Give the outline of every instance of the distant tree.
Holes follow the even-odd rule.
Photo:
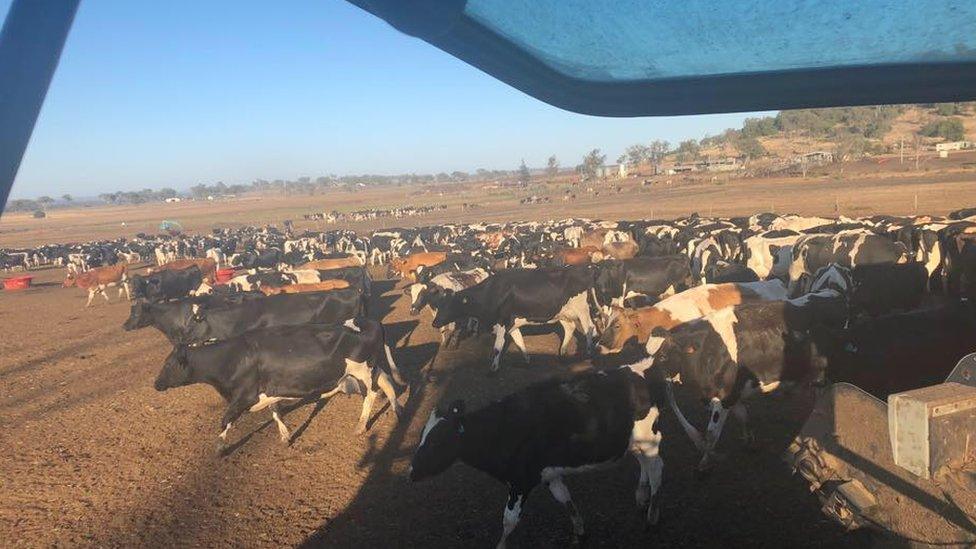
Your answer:
[[[621,164],[625,162],[631,166],[636,167],[642,163],[651,159],[652,157],[651,148],[642,144],[636,144],[628,147],[625,151],[625,160]]]
[[[558,160],[555,155],[551,155],[547,160],[546,168],[546,172],[547,176],[551,178],[558,175],[560,165]]]
[[[746,118],[742,125],[741,135],[746,138],[755,138],[772,135],[778,132],[776,118],[772,117],[764,117],[760,118]]]
[[[591,178],[596,176],[597,170],[605,164],[606,155],[601,153],[601,149],[593,149],[584,156],[581,170],[586,178]]]
[[[462,171],[454,171],[450,174],[453,181],[467,181],[469,177],[469,173]]]
[[[700,152],[700,146],[697,140],[694,139],[691,139],[680,142],[676,150],[679,162],[686,162],[698,159]]]
[[[13,199],[8,202],[6,208],[7,211],[16,212],[21,212],[32,211],[40,209],[40,206],[37,201],[29,199]]]
[[[164,200],[177,197],[178,195],[177,190],[167,187],[160,189],[157,193],[160,199]]]
[[[54,199],[49,196],[44,196],[38,197],[37,201],[41,206],[41,207],[46,209],[48,207],[53,203],[54,203]]]
[[[524,185],[528,184],[531,178],[531,173],[523,158],[521,162],[517,172],[517,178],[518,182]]]
[[[71,194],[63,194],[61,198],[66,202],[72,202],[73,200],[73,198]]]
[[[749,158],[755,158],[764,156],[768,153],[761,143],[754,137],[740,137],[735,144],[736,149],[742,154],[747,156]]]
[[[925,125],[919,132],[920,135],[927,137],[940,137],[948,141],[959,141],[964,139],[964,127],[960,118],[943,118],[938,120],[934,120]]]

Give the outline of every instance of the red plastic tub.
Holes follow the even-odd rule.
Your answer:
[[[4,289],[7,291],[21,290],[30,288],[33,277],[26,275],[8,278],[4,280]]]
[[[222,269],[218,269],[216,272],[216,282],[219,284],[225,284],[233,278],[235,273],[235,269],[231,268],[226,268]]]

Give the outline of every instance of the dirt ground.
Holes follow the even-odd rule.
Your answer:
[[[555,358],[556,334],[528,335],[532,364],[509,352],[497,377],[486,376],[487,340],[482,336],[440,352],[429,314],[410,316],[401,283],[377,281],[371,315],[385,322],[396,360],[412,383],[400,397],[406,413],[398,425],[388,407],[376,412],[367,435],[353,434],[362,398],[339,396],[320,408],[310,404],[293,409],[284,419],[297,434],[290,448],[281,444],[266,412],[248,415],[232,429],[233,452],[222,458],[214,450],[223,403],[214,390],[202,385],[157,393],[151,385],[169,349],[164,337],[153,329],[125,333],[120,327],[130,310],[126,302],[100,300],[86,311],[81,290],[60,288],[61,269],[36,270],[34,289],[0,293],[0,538],[3,546],[252,546],[409,547],[492,546],[500,534],[506,487],[462,464],[424,483],[411,484],[405,473],[431,407],[464,397],[470,409],[538,380],[590,368],[588,361]],[[446,203],[450,208],[435,215],[351,225],[358,229],[458,221],[554,218],[576,216],[613,218],[668,217],[692,212],[731,215],[772,209],[817,214],[911,213],[918,194],[919,211],[938,214],[976,203],[976,172],[964,167],[940,174],[862,174],[851,180],[825,175],[805,180],[760,180],[744,182],[673,181],[642,187],[638,181],[623,182],[621,192],[579,193],[578,200],[520,207],[514,194],[417,194],[409,189],[161,206],[79,208],[53,212],[46,221],[6,214],[0,222],[0,246],[86,240],[154,231],[161,219],[178,219],[191,231],[207,231],[212,227],[300,219],[303,212],[412,204]],[[792,476],[780,457],[812,406],[811,393],[754,403],[749,409],[759,428],[760,448],[749,450],[739,441],[737,424],[730,425],[720,446],[727,458],[710,478],[694,477],[695,452],[669,415],[665,419],[663,508],[660,527],[646,531],[633,501],[638,468],[630,457],[609,471],[583,474],[566,480],[588,526],[587,546],[726,546],[785,547],[866,546],[878,541],[867,533],[846,533],[823,516],[803,481]],[[544,489],[529,497],[520,525],[510,540],[513,547],[560,547],[569,544],[570,520]],[[461,201],[483,203],[481,209],[460,211]],[[704,412],[689,403],[685,407],[700,424]]]
[[[59,270],[36,271],[36,288],[0,296],[0,481],[0,537],[7,546],[91,545],[125,547],[154,545],[235,546],[305,545],[310,547],[489,546],[498,538],[506,488],[463,464],[429,481],[412,485],[406,475],[409,458],[432,406],[464,397],[472,409],[534,381],[587,368],[588,363],[554,357],[558,337],[544,333],[526,337],[533,359],[528,367],[510,351],[497,378],[486,376],[487,339],[469,339],[457,349],[438,350],[439,335],[429,327],[430,315],[409,316],[407,299],[393,281],[377,281],[372,306],[374,315],[384,319],[396,360],[412,383],[400,398],[407,411],[399,425],[387,407],[376,414],[367,435],[353,434],[361,403],[360,397],[337,397],[318,410],[311,403],[291,411],[284,420],[298,433],[290,448],[281,444],[266,412],[247,415],[230,433],[235,449],[225,458],[214,453],[222,402],[209,386],[195,386],[157,393],[151,385],[169,349],[162,335],[152,329],[130,332],[120,329],[129,309],[125,302],[99,303],[86,311],[82,292],[59,287]],[[666,420],[663,455],[666,461],[661,527],[646,531],[632,499],[639,468],[629,457],[612,470],[573,477],[567,481],[588,525],[588,546],[815,546],[868,543],[864,534],[846,534],[822,516],[803,482],[792,477],[779,456],[813,404],[809,394],[753,406],[763,443],[761,450],[744,449],[732,424],[723,443],[728,458],[713,476],[700,480],[692,474],[695,452],[672,420]],[[532,494],[511,544],[516,547],[560,547],[569,543],[570,520],[543,489]],[[422,368],[434,370],[433,380],[428,382]]]

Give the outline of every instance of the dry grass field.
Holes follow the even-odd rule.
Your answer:
[[[526,337],[533,363],[525,366],[516,352],[507,354],[498,377],[486,377],[487,339],[471,338],[456,349],[438,350],[439,335],[430,327],[430,316],[411,317],[401,281],[377,281],[369,310],[386,324],[396,360],[412,383],[400,397],[407,413],[399,425],[387,408],[376,413],[370,432],[363,436],[352,433],[362,400],[357,397],[336,397],[320,410],[309,404],[289,412],[284,420],[299,433],[290,448],[280,444],[267,414],[247,415],[231,432],[234,450],[224,458],[213,453],[223,403],[211,388],[198,385],[157,394],[151,385],[169,349],[163,336],[154,330],[122,331],[129,305],[115,300],[85,309],[82,291],[60,288],[61,270],[36,271],[34,289],[0,293],[0,539],[3,546],[162,546],[489,547],[498,537],[506,488],[463,465],[425,483],[411,485],[404,473],[430,409],[439,402],[464,397],[472,408],[540,379],[590,368],[586,361],[555,358],[556,335],[543,333]],[[959,155],[946,162],[928,158],[918,173],[897,163],[849,165],[841,175],[835,167],[806,179],[745,180],[661,178],[644,187],[639,178],[586,188],[554,184],[548,190],[552,204],[521,206],[517,199],[541,190],[489,190],[467,183],[447,193],[424,193],[419,188],[393,188],[292,197],[266,196],[223,201],[53,210],[45,220],[5,214],[0,221],[0,247],[109,238],[155,232],[161,219],[179,220],[190,233],[221,227],[295,221],[298,228],[327,228],[320,222],[301,222],[303,213],[401,205],[448,204],[433,215],[346,225],[357,230],[436,223],[580,217],[615,219],[676,216],[688,214],[741,215],[770,210],[825,215],[909,214],[915,211],[937,214],[976,204],[976,155]],[[666,438],[662,522],[658,530],[646,531],[632,500],[638,467],[629,460],[609,472],[585,474],[567,480],[590,531],[586,546],[804,547],[861,546],[875,541],[861,533],[846,533],[826,519],[803,482],[792,477],[781,460],[782,452],[810,409],[813,395],[802,392],[784,401],[756,404],[761,449],[745,450],[731,427],[721,446],[727,457],[713,477],[698,480],[691,472],[695,452],[686,438]],[[569,517],[542,489],[528,499],[522,522],[510,540],[514,547],[563,547],[569,543]],[[573,201],[560,199],[566,189],[577,195]],[[480,204],[477,209],[460,210],[463,202]],[[667,422],[665,432],[679,432]]]

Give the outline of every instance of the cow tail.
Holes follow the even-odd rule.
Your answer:
[[[394,381],[402,386],[408,385],[402,376],[394,360],[389,346],[386,339],[385,326],[380,322],[381,341],[385,354],[386,361]]]

